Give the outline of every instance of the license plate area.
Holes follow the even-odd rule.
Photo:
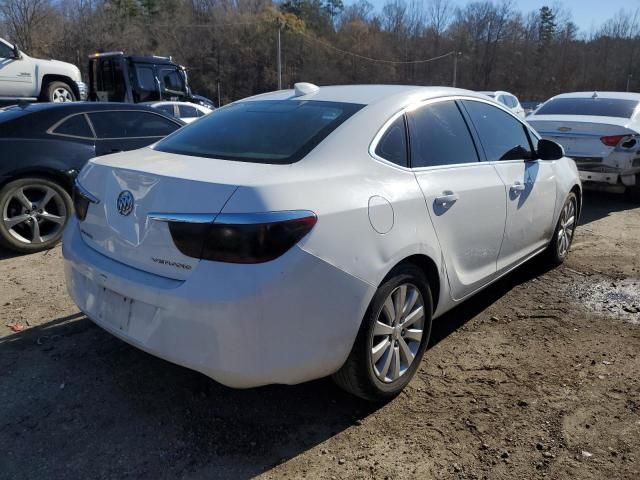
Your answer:
[[[94,317],[99,321],[123,332],[127,332],[129,328],[133,299],[121,295],[104,287],[98,287],[96,294],[96,299]]]

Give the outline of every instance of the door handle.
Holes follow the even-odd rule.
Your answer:
[[[513,192],[521,192],[525,190],[526,186],[522,183],[518,181],[516,181],[511,185],[510,190]]]
[[[451,191],[443,191],[443,195],[439,196],[434,199],[436,205],[443,206],[449,206],[459,199],[459,195]]]

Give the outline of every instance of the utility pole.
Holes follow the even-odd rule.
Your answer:
[[[630,84],[632,76],[631,72],[629,75],[628,73],[626,87],[626,92],[629,92],[630,90]]]
[[[277,64],[278,86],[278,90],[282,90],[282,76],[281,53],[281,27],[282,29],[281,19],[278,19],[277,45]]]
[[[452,85],[455,89],[457,82],[457,67],[458,57],[462,55],[462,52],[453,52],[454,59],[453,64],[453,80]]]

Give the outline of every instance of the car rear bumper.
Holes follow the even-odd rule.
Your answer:
[[[227,386],[245,388],[274,383],[294,384],[328,375],[340,368],[349,353],[367,307],[376,288],[296,247],[274,261],[256,265],[239,265],[202,261],[186,281],[175,280],[138,270],[106,257],[85,245],[75,219],[66,228],[63,244],[67,287],[71,296],[81,310],[98,325],[126,342],[154,355],[202,373]]]

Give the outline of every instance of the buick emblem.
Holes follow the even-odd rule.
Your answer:
[[[123,190],[119,195],[117,199],[117,207],[118,213],[124,216],[128,215],[132,212],[134,205],[134,201],[133,194],[127,190]]]

